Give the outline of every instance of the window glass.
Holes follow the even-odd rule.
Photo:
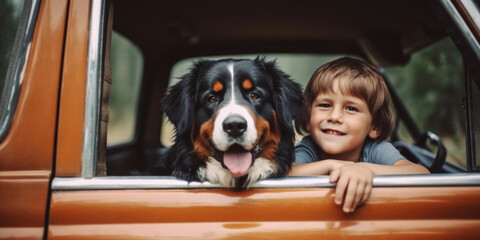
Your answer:
[[[412,55],[408,64],[400,67],[393,67],[385,68],[385,72],[389,77],[410,113],[422,131],[429,131],[439,135],[447,150],[447,161],[466,167],[465,130],[465,115],[462,100],[464,96],[464,88],[462,82],[462,62],[460,54],[449,37],[436,43]],[[404,131],[399,131],[401,139],[411,142],[411,137]]]
[[[5,0],[0,2],[0,89],[0,140],[5,136],[10,124],[11,118],[14,112],[20,84],[20,73],[24,63],[25,63],[26,47],[23,43],[30,41],[26,33],[29,14],[31,9],[31,3],[28,4],[24,1]]]
[[[112,82],[109,103],[109,119],[107,141],[108,146],[131,142],[135,136],[136,116],[143,69],[143,56],[139,48],[127,39],[114,31],[113,30],[111,44],[111,54]]]
[[[276,60],[278,67],[290,75],[292,79],[298,82],[304,86],[306,85],[312,75],[318,67],[328,62],[343,56],[344,55],[325,55],[303,54],[266,54],[268,60]],[[191,58],[182,60],[176,63],[172,69],[169,82],[169,86],[171,86],[178,82],[180,77],[188,72],[192,62],[199,58]],[[163,120],[161,136],[161,143],[165,146],[169,146],[173,144],[172,140],[173,132],[173,125],[164,116]],[[201,57],[204,59],[211,59],[234,58],[244,58],[253,59],[259,55],[236,55],[234,56]]]

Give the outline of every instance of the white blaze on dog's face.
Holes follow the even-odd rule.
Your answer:
[[[268,177],[275,173],[276,167],[274,156],[280,135],[279,131],[271,134],[271,126],[278,126],[273,108],[272,101],[267,78],[260,70],[250,65],[236,65],[232,62],[222,65],[218,65],[206,75],[209,84],[201,89],[210,93],[201,95],[207,97],[214,113],[211,118],[201,124],[199,136],[196,141],[196,152],[206,159],[206,165],[198,170],[200,180],[207,180],[214,183],[219,183],[225,186],[238,187],[237,179],[242,178],[240,187],[247,187],[257,181]]]
[[[246,107],[239,104],[238,101],[235,90],[235,76],[233,63],[228,64],[228,69],[230,73],[230,89],[226,89],[231,93],[226,95],[231,97],[226,101],[226,105],[220,108],[215,119],[212,137],[212,143],[216,149],[224,152],[223,161],[226,166],[234,176],[241,176],[247,174],[253,160],[253,157],[251,151],[256,146],[258,136],[251,110],[250,113]],[[229,151],[233,145],[240,145],[245,151]]]

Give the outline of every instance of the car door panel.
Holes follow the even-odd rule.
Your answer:
[[[95,172],[96,158],[84,154],[89,145],[94,149],[98,146],[96,142],[87,140],[85,134],[95,133],[95,128],[85,123],[86,108],[101,103],[87,99],[85,92],[89,91],[87,72],[89,31],[92,24],[92,10],[99,1],[71,0],[64,60],[64,67],[59,110],[56,173],[52,186],[47,235],[49,239],[252,239],[317,239],[323,237],[329,239],[433,239],[480,239],[480,204],[480,175],[470,174],[473,179],[464,175],[442,174],[416,177],[398,176],[392,185],[388,177],[377,176],[374,180],[374,188],[368,202],[353,213],[347,214],[333,202],[334,185],[328,183],[328,176],[312,177],[317,180],[321,180],[322,184],[298,184],[294,187],[284,183],[297,180],[293,178],[280,179],[272,186],[257,186],[245,191],[234,191],[202,183],[182,183],[172,186],[164,185],[161,179],[170,177],[156,176],[151,178],[134,176],[122,177],[115,176],[97,177],[89,175]]]
[[[479,211],[480,186],[466,186],[422,187],[375,187],[368,202],[353,213],[347,214],[333,203],[334,188],[330,187],[255,189],[239,192],[221,189],[200,189],[100,190],[54,191],[52,202],[49,235],[52,239],[68,237],[83,239],[101,237],[115,238],[126,235],[132,239],[177,238],[260,238],[271,237],[286,239],[296,236],[308,238],[328,237],[332,239],[341,239],[345,237],[367,237],[371,239],[383,239],[388,234],[389,239],[419,238],[424,237],[428,238],[440,235],[446,239],[450,237],[470,238],[479,236],[480,221],[477,216]]]

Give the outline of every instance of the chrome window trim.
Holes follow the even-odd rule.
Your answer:
[[[71,190],[112,190],[143,189],[156,189],[160,190],[165,189],[215,189],[222,188],[220,185],[207,182],[189,182],[172,177],[166,176],[142,176],[130,177],[132,176],[121,177],[95,177],[90,179],[75,177],[76,178],[57,177],[53,180],[52,189],[60,191]],[[455,186],[480,186],[480,173],[458,173],[454,174],[409,175],[389,175],[375,176],[373,182],[373,187],[432,187]],[[252,189],[277,188],[304,188],[327,187],[334,187],[334,184],[329,183],[329,176],[308,176],[304,177],[288,177],[280,179],[270,179],[257,182],[252,187]]]
[[[92,0],[91,7],[90,24],[88,44],[87,67],[87,77],[85,103],[84,134],[83,138],[82,159],[82,177],[87,179],[92,178],[96,175],[96,169],[98,153],[98,139],[100,122],[101,85],[103,70],[103,31],[105,24],[104,16],[105,12],[105,1],[101,0]]]
[[[470,0],[460,0],[460,2],[464,7],[465,9],[472,19],[477,28],[480,29],[480,14],[478,6],[472,1]]]
[[[0,117],[0,143],[6,137],[11,125],[15,112],[17,105],[18,98],[20,94],[21,87],[29,56],[31,44],[33,38],[39,10],[40,6],[40,0],[32,0],[29,12],[25,29],[23,33],[23,37],[20,43],[20,48],[18,52],[17,61],[14,66],[13,75],[13,86],[12,86],[5,113],[4,115]],[[24,3],[28,4],[29,0]],[[9,77],[9,74],[6,75]]]
[[[445,9],[449,14],[455,24],[461,32],[465,38],[467,43],[475,54],[478,60],[480,60],[480,45],[475,38],[475,37],[471,32],[468,26],[465,22],[462,17],[457,10],[452,2],[448,0],[442,0],[441,3]],[[471,16],[477,26],[479,21],[478,17],[472,16],[471,13],[475,9],[467,9],[468,14]],[[462,0],[460,3],[466,7],[471,6],[476,6],[469,0]]]

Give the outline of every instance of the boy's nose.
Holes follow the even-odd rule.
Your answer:
[[[333,122],[342,123],[343,121],[343,113],[342,109],[338,108],[333,108],[330,112],[329,116],[328,121]]]

